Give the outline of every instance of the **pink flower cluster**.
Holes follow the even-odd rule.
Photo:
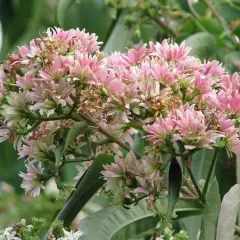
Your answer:
[[[41,169],[34,170],[33,165],[29,165],[29,174],[21,174],[24,179],[23,188],[35,195],[39,189],[44,187],[44,183],[40,181],[36,190],[36,174],[40,175],[48,173],[50,177],[55,176],[55,152],[65,135],[65,131],[73,126],[75,122],[72,115],[86,114],[96,121],[99,125],[125,144],[132,145],[132,139],[134,135],[144,136],[147,141],[145,152],[148,157],[158,158],[161,153],[169,153],[173,155],[191,154],[202,148],[226,147],[235,154],[240,154],[239,126],[240,114],[240,79],[237,73],[232,76],[216,61],[207,61],[201,62],[198,58],[188,55],[190,49],[183,44],[179,45],[166,39],[161,43],[149,43],[149,47],[145,44],[138,49],[130,49],[125,53],[114,52],[108,56],[99,50],[100,43],[95,35],[87,33],[78,29],[65,31],[59,28],[51,29],[41,36],[31,41],[29,46],[19,47],[19,51],[8,56],[8,60],[0,66],[0,85],[1,117],[4,123],[0,129],[0,141],[8,139],[18,149],[20,157],[27,157],[27,164],[41,163]],[[123,151],[117,144],[108,140],[108,138],[94,128],[87,140],[81,135],[74,140],[66,153],[65,160],[74,159],[82,148],[92,142],[96,143],[98,151],[90,154],[96,154],[100,152],[113,153],[117,155],[116,163],[105,167],[104,176],[109,179],[141,172],[138,166],[130,167],[122,161]],[[139,186],[135,189],[146,191],[146,175],[152,176],[144,173],[137,178]],[[140,165],[149,164],[144,160]],[[120,184],[125,181],[121,178]]]
[[[162,188],[163,182],[163,171],[158,167],[164,164],[159,161],[155,161],[147,157],[143,157],[140,161],[137,160],[132,150],[123,158],[115,155],[115,162],[110,165],[104,165],[105,171],[101,171],[107,181],[106,190],[111,192],[119,198],[120,197],[131,199],[132,196],[137,195],[147,195],[150,199],[154,199],[159,193]]]

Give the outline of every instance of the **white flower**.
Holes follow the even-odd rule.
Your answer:
[[[40,161],[37,167],[35,167],[31,162],[27,167],[27,173],[24,173],[22,172],[18,175],[23,178],[23,183],[22,181],[21,187],[25,189],[26,192],[28,192],[34,197],[38,196],[40,194],[40,190],[45,188],[44,187],[43,183],[40,179],[40,175],[41,176],[43,171],[41,162]]]
[[[5,128],[0,128],[0,142],[2,142],[8,139],[9,129]]]
[[[3,105],[1,112],[1,113],[5,118],[8,127],[15,125],[17,123],[21,122],[21,121],[23,118],[22,110],[26,110],[26,103],[28,100],[28,99],[25,93],[21,92],[17,93],[16,92],[12,92],[6,97],[8,104]]]
[[[93,161],[87,161],[83,162],[82,166],[76,166],[77,170],[78,170],[78,173],[77,176],[73,179],[78,180],[79,180],[89,167],[92,165]]]
[[[62,229],[64,233],[64,236],[56,240],[78,240],[84,235],[83,232],[79,231],[76,232],[72,231],[69,232],[64,229]]]
[[[18,237],[16,237],[16,232],[15,230],[14,232],[12,227],[8,227],[10,228],[6,228],[2,234],[0,234],[0,240],[22,240]]]

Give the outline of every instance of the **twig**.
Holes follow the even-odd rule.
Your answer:
[[[91,156],[94,155],[92,148],[92,146],[91,142],[87,133],[84,134],[84,135],[87,142],[89,152]]]
[[[186,167],[188,171],[190,177],[195,188],[197,192],[199,197],[203,204],[205,204],[205,196],[204,196],[199,188],[197,183],[192,172],[190,167],[186,164]]]
[[[237,42],[232,34],[231,30],[228,27],[225,21],[221,16],[214,6],[210,0],[205,0],[205,2],[209,8],[223,27],[224,30],[229,38],[234,44],[235,45],[239,45],[239,43]]]
[[[20,135],[26,135],[30,133],[31,132],[41,124],[41,122],[42,121],[38,120],[30,127],[32,128],[27,129],[27,131]]]
[[[218,20],[222,25],[225,25],[225,22],[224,21],[218,12],[215,8],[211,1],[207,0],[205,0],[206,3],[212,12]]]
[[[71,115],[72,119],[76,121],[80,121],[82,119],[86,121],[86,122],[91,124],[92,126],[97,127],[98,131],[105,135],[106,136],[111,140],[119,145],[119,146],[128,151],[130,151],[132,150],[139,159],[140,157],[141,159],[142,155],[135,151],[130,147],[126,144],[122,142],[110,134],[107,130],[102,127],[93,119],[89,115],[82,113],[78,113],[78,115],[74,114]]]
[[[218,153],[219,153],[218,149],[215,149],[213,158],[211,162],[211,164],[209,168],[208,174],[206,180],[203,190],[202,194],[205,196],[206,196],[206,195],[210,181],[212,174],[213,171],[218,157]]]
[[[195,188],[184,175],[183,178],[185,182],[186,187],[195,195],[199,195],[198,194]]]
[[[183,192],[188,195],[192,197],[197,197],[196,194],[195,194],[188,189],[189,188],[184,188],[184,186],[181,188],[182,192]]]
[[[179,34],[165,22],[164,18],[160,17],[156,17],[154,20],[153,18],[154,22],[155,22],[160,26],[166,29],[175,37],[179,37]]]
[[[192,2],[191,0],[187,0],[187,1],[189,8],[195,17],[198,19],[200,18],[200,16],[195,10],[193,7]]]
[[[179,197],[179,199],[184,200],[197,200],[199,198],[195,197]]]
[[[32,120],[43,121],[51,121],[60,120],[67,119],[68,117],[68,115],[63,115],[50,117],[46,117],[38,116],[28,115],[27,118]]]

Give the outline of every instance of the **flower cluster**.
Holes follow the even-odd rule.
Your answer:
[[[134,154],[131,150],[124,159],[118,156],[115,156],[115,162],[110,165],[104,165],[105,171],[101,171],[103,175],[107,181],[106,190],[110,191],[119,198],[122,197],[126,199],[130,199],[133,197],[136,199],[143,196],[148,196],[148,198],[153,200],[159,193],[162,188],[163,180],[163,171],[164,166],[163,162],[159,161],[155,161],[147,157],[143,157],[142,159],[138,161]]]
[[[18,223],[15,224],[14,227],[9,227],[3,230],[0,230],[0,240],[19,240],[36,239],[36,240],[40,239],[38,234],[40,229],[41,231],[46,225],[46,220],[42,219],[32,218],[32,225],[27,225],[25,219],[23,219]],[[77,230],[72,230],[68,231],[62,227],[63,223],[60,221],[55,221],[51,229],[51,233],[49,234],[48,239],[55,240],[80,240],[84,236],[84,232]],[[172,229],[172,225],[170,222],[162,234],[155,239],[162,240],[166,239],[173,240],[188,240],[189,238],[186,232],[182,230],[177,233]],[[56,232],[57,237],[52,233]]]
[[[22,186],[28,192],[35,196],[39,194],[46,181],[53,176],[58,177],[59,170],[66,162],[81,159],[85,161],[100,152],[116,154],[116,163],[106,166],[103,173],[109,184],[109,188],[114,192],[114,188],[110,182],[117,182],[125,196],[133,192],[144,192],[152,195],[161,189],[163,176],[160,160],[160,154],[170,154],[176,156],[189,155],[203,148],[225,147],[230,151],[236,154],[240,154],[240,144],[238,127],[240,118],[240,80],[237,72],[232,76],[216,61],[206,61],[202,62],[197,58],[189,55],[190,49],[183,44],[179,45],[169,40],[165,40],[161,43],[150,42],[148,47],[145,43],[140,49],[129,49],[126,53],[114,52],[108,56],[99,50],[100,43],[95,35],[87,33],[78,29],[65,31],[59,28],[51,29],[41,36],[31,41],[29,46],[19,47],[19,51],[8,56],[8,60],[0,66],[0,88],[1,114],[2,124],[0,130],[0,142],[8,139],[18,151],[21,158],[25,158],[28,172],[19,174],[24,178]],[[86,121],[90,127],[89,131],[80,134],[74,138],[60,158],[60,163],[56,154],[66,138],[67,133],[77,121]],[[131,151],[125,158],[119,141],[131,148],[134,135],[141,136],[145,144],[145,157],[138,162]]]
[[[27,225],[25,219],[23,219],[18,223],[16,223],[13,227],[9,227],[5,229],[0,231],[0,239],[3,240],[19,240],[36,239],[36,240],[40,239],[39,234],[42,229],[46,228],[48,224],[46,220],[41,218],[34,218],[32,219],[32,223],[31,225]],[[51,237],[48,239],[57,240],[79,240],[83,236],[83,232],[79,231],[80,230],[76,231],[72,230],[68,231],[62,227],[63,223],[61,222],[60,222],[52,224],[54,225],[56,229],[60,226],[61,226],[61,228],[58,232],[59,237],[56,238],[52,233]]]

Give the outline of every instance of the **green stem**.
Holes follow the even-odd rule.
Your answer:
[[[212,174],[213,171],[218,157],[218,153],[219,153],[218,149],[215,149],[214,155],[209,169],[206,180],[203,190],[202,194],[205,196],[206,196],[206,195],[210,181]]]
[[[73,160],[68,160],[64,161],[64,164],[71,163],[77,163],[86,161],[90,161],[94,159],[90,157],[88,158],[80,158]]]
[[[85,131],[84,135],[85,139],[86,140],[89,152],[89,153],[92,157],[94,154],[92,148],[92,144],[87,133]]]
[[[69,115],[63,115],[50,117],[34,116],[30,115],[26,118],[33,120],[42,121],[50,121],[61,120],[70,118],[67,116]]]
[[[205,196],[204,196],[199,188],[197,183],[192,172],[190,167],[186,164],[186,167],[187,169],[192,182],[197,192],[202,203],[205,204]]]
[[[69,118],[68,117],[64,115],[60,116],[50,117],[47,118],[43,117],[40,118],[41,121],[50,121],[61,120]]]
[[[35,131],[35,127],[36,128],[42,123],[40,122],[42,121],[38,120],[30,127],[32,128],[27,129],[27,131],[22,134],[19,135],[26,135],[33,131],[34,129]]]

